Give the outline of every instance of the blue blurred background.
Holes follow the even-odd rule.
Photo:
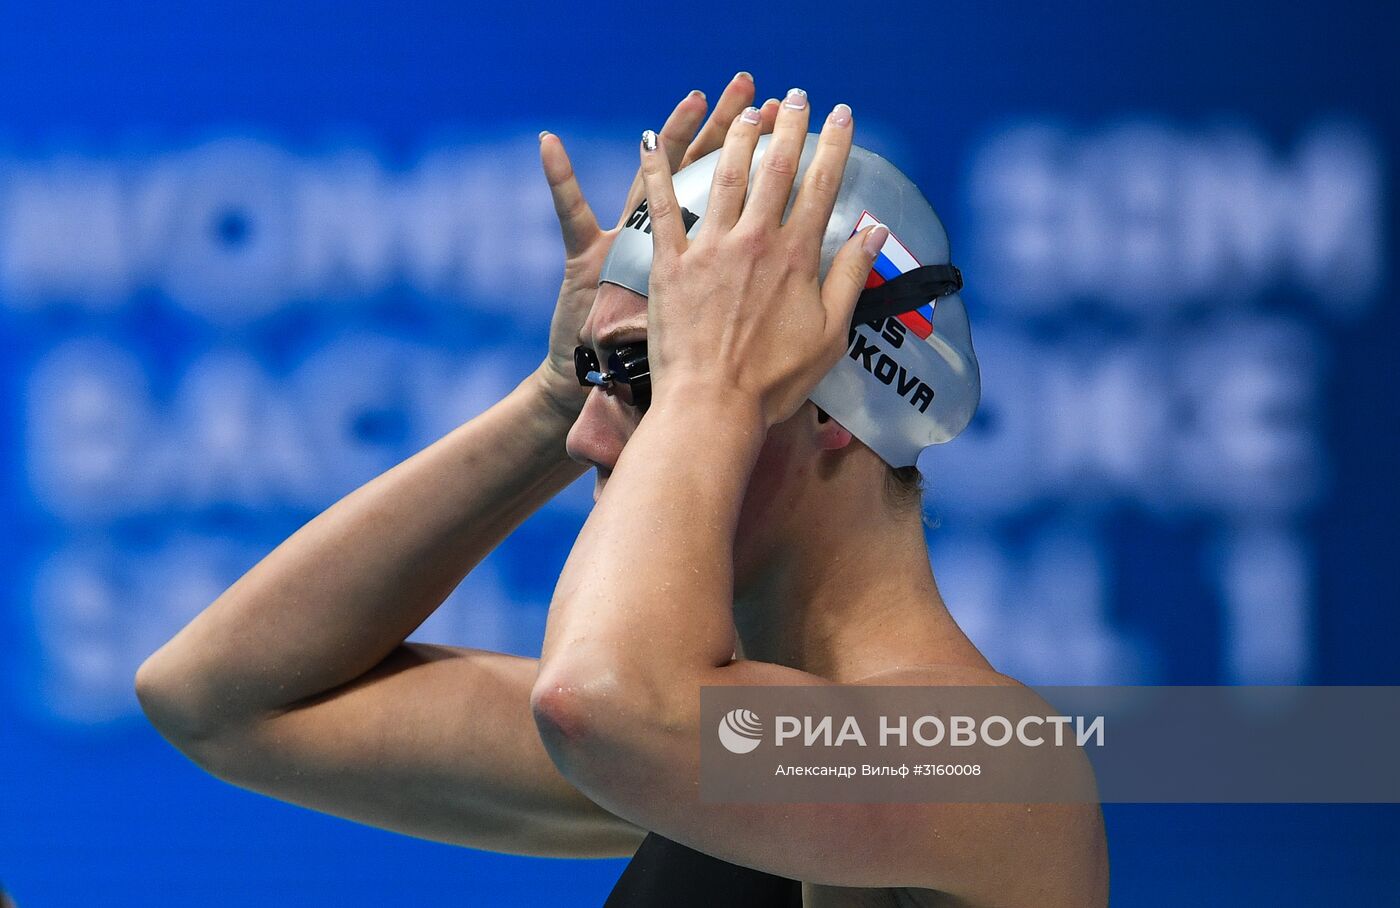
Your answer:
[[[264,553],[330,502],[489,405],[540,359],[562,255],[534,146],[540,128],[563,136],[599,213],[615,214],[635,160],[635,139],[691,87],[716,95],[735,69],[754,71],[762,98],[800,84],[819,108],[852,103],[860,142],[889,156],[921,185],[948,223],[984,370],[984,409],[966,437],[925,455],[932,562],[955,615],[1001,669],[1034,683],[1397,683],[1400,559],[1393,557],[1397,446],[1394,174],[1400,145],[1396,7],[1384,3],[954,4],[650,6],[327,2],[0,3],[0,875],[20,905],[599,905],[622,864],[505,858],[409,839],[277,803],[206,778],[144,724],[131,690],[135,666]],[[1400,905],[1400,807],[1110,806],[1116,906]],[[415,636],[435,641],[537,652],[552,583],[591,501],[587,478],[526,524]]]

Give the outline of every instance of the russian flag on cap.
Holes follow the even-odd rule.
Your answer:
[[[866,283],[866,288],[876,287],[908,271],[918,268],[921,264],[891,232],[876,259]],[[895,316],[919,338],[927,338],[932,332],[933,303],[929,302],[915,310]],[[867,211],[863,211],[852,235],[881,222]]]

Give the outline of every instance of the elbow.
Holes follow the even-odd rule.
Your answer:
[[[606,734],[604,708],[608,696],[599,689],[609,687],[608,682],[599,679],[583,685],[557,676],[541,675],[531,691],[531,707],[534,719],[542,739],[552,756],[565,752],[586,751],[590,745],[596,745]]]
[[[175,685],[163,669],[157,654],[149,657],[139,666],[134,679],[135,695],[143,713],[151,724],[163,733],[179,724],[178,718],[182,712],[176,708]]]
[[[617,665],[603,658],[595,651],[583,651],[581,647],[575,646],[544,653],[539,664],[539,671],[530,694],[531,711],[542,741],[561,771],[565,768],[561,758],[596,745],[605,733],[609,702],[618,703],[626,693],[617,676]]]
[[[141,709],[154,728],[172,744],[196,762],[205,765],[208,761],[213,742],[220,737],[222,730],[212,711],[201,703],[193,691],[195,686],[192,679],[167,664],[159,652],[142,662],[134,678],[135,693]]]
[[[584,795],[613,813],[636,823],[645,813],[640,794],[674,762],[673,754],[684,752],[695,722],[683,719],[675,699],[656,696],[655,689],[609,670],[597,675],[560,674],[544,671],[531,691],[531,706],[541,742],[560,774]]]
[[[636,685],[630,685],[616,673],[607,670],[593,673],[543,671],[531,692],[531,709],[542,743],[561,772],[577,785],[605,782],[609,775],[607,767],[616,766],[644,742],[651,725],[652,706]]]
[[[619,778],[625,767],[644,761],[666,745],[668,739],[691,728],[694,723],[674,682],[626,672],[615,665],[600,668],[575,662],[566,666],[544,665],[531,693],[531,709],[542,742],[558,769],[577,786],[600,795],[606,792],[609,780]]]

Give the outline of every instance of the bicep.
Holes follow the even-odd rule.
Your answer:
[[[241,786],[315,810],[426,839],[508,853],[579,857],[606,857],[632,854],[644,833],[590,801],[557,771],[543,748],[531,714],[528,696],[538,668],[535,660],[475,650],[407,643],[374,669],[348,685],[228,732],[210,744],[203,762],[213,773]]]

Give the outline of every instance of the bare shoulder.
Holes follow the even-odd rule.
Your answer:
[[[1102,814],[1098,803],[909,804],[909,810],[928,818],[913,827],[926,835],[929,860],[957,865],[957,889],[946,891],[912,888],[886,889],[891,906],[945,906],[971,904],[995,906],[1078,907],[1107,905],[1108,878],[1107,847]],[[1025,698],[1049,708],[1031,688],[1016,679],[984,666],[955,664],[899,666],[862,678],[856,683],[869,686],[998,687],[1015,689],[1021,702]],[[827,891],[818,904],[863,905],[867,902],[847,900],[845,891]],[[1081,764],[1090,772],[1086,757]]]

